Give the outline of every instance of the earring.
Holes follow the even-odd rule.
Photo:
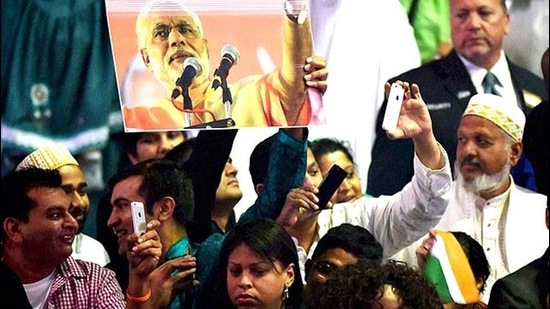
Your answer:
[[[285,285],[285,288],[283,294],[283,300],[287,300],[289,297],[289,287]]]

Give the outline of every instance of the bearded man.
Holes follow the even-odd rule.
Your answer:
[[[463,114],[457,132],[457,141],[455,169],[456,178],[453,183],[452,194],[447,210],[435,229],[441,229],[465,232],[481,244],[491,267],[491,273],[486,282],[487,286],[482,297],[483,302],[487,304],[492,286],[496,280],[520,268],[543,254],[549,243],[544,217],[546,209],[546,196],[521,187],[515,184],[509,172],[518,161],[523,149],[522,140],[525,116],[519,107],[499,96],[484,93],[473,96]],[[416,266],[415,248],[419,248],[420,240],[397,254],[393,258],[406,261]]]

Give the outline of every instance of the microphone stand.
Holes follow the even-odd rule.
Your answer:
[[[231,112],[232,96],[229,87],[228,87],[226,79],[222,79],[221,87],[222,89],[222,100],[225,108],[225,112],[226,118],[231,118]]]
[[[220,86],[222,89],[222,100],[224,105],[226,118],[205,123],[195,125],[186,127],[187,128],[227,128],[235,126],[235,122],[231,117],[231,112],[232,96],[226,80],[225,78],[220,78],[221,82],[220,81]]]
[[[184,87],[182,93],[184,101],[183,102],[183,106],[184,110],[192,110],[193,108],[191,99],[189,95],[189,91],[187,87]],[[192,125],[191,117],[191,113],[187,112],[184,111],[185,122],[185,126],[187,127]]]

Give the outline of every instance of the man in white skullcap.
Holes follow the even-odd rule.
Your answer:
[[[543,218],[546,210],[546,196],[523,188],[515,184],[510,174],[510,168],[518,162],[522,152],[522,138],[525,121],[524,113],[514,104],[499,96],[484,93],[473,96],[463,114],[457,132],[458,142],[456,150],[455,175],[450,203],[445,213],[436,228],[467,233],[482,245],[491,267],[490,274],[486,281],[487,286],[482,296],[482,301],[487,304],[491,289],[496,280],[520,268],[543,254],[549,245],[548,232]],[[422,239],[392,257],[416,265],[415,251],[422,243]]]
[[[49,170],[58,170],[62,179],[62,188],[71,198],[71,207],[69,211],[73,217],[78,221],[79,228],[72,245],[73,251],[71,256],[76,259],[93,262],[103,266],[109,263],[110,259],[103,245],[93,238],[82,233],[85,220],[90,207],[90,201],[87,192],[87,183],[78,162],[64,146],[52,144],[47,146],[41,147],[30,154],[17,166],[16,170],[20,170],[32,168],[37,168]]]

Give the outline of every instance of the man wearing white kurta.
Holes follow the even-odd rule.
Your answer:
[[[384,256],[388,257],[423,236],[428,228],[438,223],[446,209],[449,202],[452,179],[448,157],[444,150],[437,142],[433,134],[430,117],[426,106],[421,97],[419,88],[415,85],[409,86],[405,81],[405,96],[399,116],[398,128],[387,133],[390,138],[412,138],[415,147],[414,170],[415,174],[411,182],[400,192],[392,196],[384,196],[377,198],[365,196],[351,203],[336,204],[333,208],[319,211],[315,194],[317,189],[306,180],[303,187],[291,190],[287,196],[287,200],[276,222],[284,226],[297,243],[300,259],[300,270],[304,273],[306,258],[312,254],[320,238],[332,227],[345,223],[349,223],[362,226],[371,232],[384,248]],[[391,85],[387,84],[385,88],[387,96]]]
[[[491,267],[491,273],[486,282],[487,286],[481,298],[487,304],[492,286],[496,280],[518,269],[533,260],[543,255],[549,244],[548,233],[544,219],[547,197],[518,186],[513,181],[509,173],[510,168],[515,165],[521,155],[522,147],[521,141],[525,122],[524,114],[517,105],[506,101],[501,97],[489,94],[479,94],[472,97],[463,115],[458,130],[457,160],[455,164],[457,179],[453,183],[451,200],[446,212],[436,228],[454,231],[462,231],[468,234],[481,244]],[[415,250],[420,247],[421,240],[392,257],[416,265]]]

